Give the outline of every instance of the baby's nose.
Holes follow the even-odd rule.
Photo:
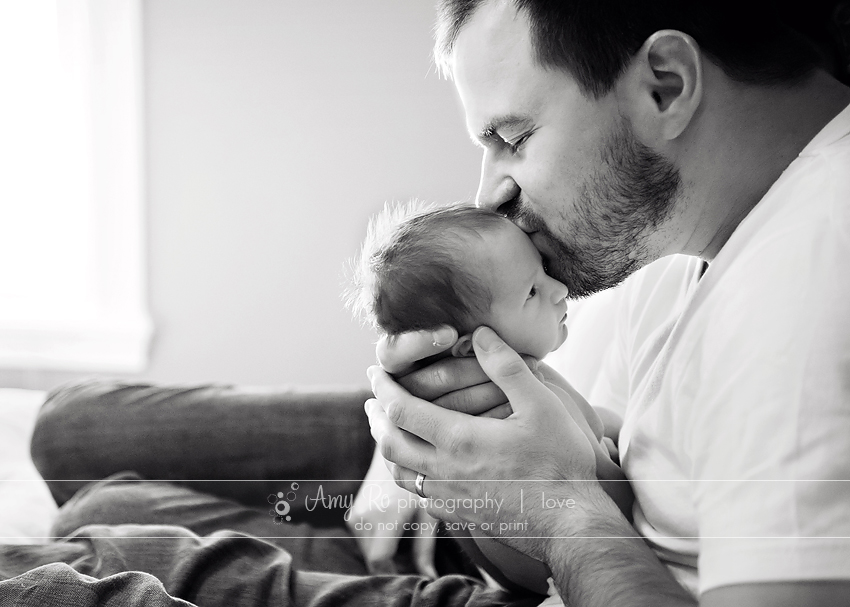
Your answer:
[[[553,286],[552,291],[552,300],[554,303],[558,303],[567,297],[569,292],[567,287],[562,283],[554,279],[552,279]]]

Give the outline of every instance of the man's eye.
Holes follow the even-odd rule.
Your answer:
[[[518,153],[523,144],[527,141],[529,135],[524,135],[519,139],[512,143],[507,143],[511,154],[515,154]]]
[[[534,297],[537,293],[537,291],[536,287],[533,286],[530,290],[529,294],[527,298],[528,299],[530,299]]]

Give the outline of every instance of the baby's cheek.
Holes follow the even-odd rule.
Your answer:
[[[539,353],[540,345],[537,341],[535,333],[528,330],[527,326],[517,323],[506,323],[500,328],[495,326],[491,326],[513,350],[521,354],[525,354],[533,356],[537,358],[543,358]]]

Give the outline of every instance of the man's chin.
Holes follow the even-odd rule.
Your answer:
[[[547,274],[566,285],[569,291],[568,297],[572,299],[586,297],[605,288],[596,286],[596,282],[601,274],[587,265],[575,251],[574,248],[556,238],[544,228],[530,235],[532,242],[540,253],[546,267]]]
[[[566,261],[561,257],[555,263],[550,263],[550,274],[567,286],[569,292],[568,299],[578,299],[585,298],[618,285],[639,268],[640,264],[635,260],[616,260],[603,265],[597,263],[593,264],[585,263],[578,259]]]
[[[536,231],[529,235],[547,267],[547,273],[567,286],[570,300],[584,298],[617,285],[639,268],[638,261],[626,257],[620,257],[602,262],[607,257],[611,257],[610,249],[588,247],[579,254],[579,247],[567,243],[555,237],[549,229],[541,223]]]

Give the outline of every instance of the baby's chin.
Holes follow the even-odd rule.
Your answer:
[[[554,352],[564,344],[568,335],[568,330],[567,325],[563,324],[559,326],[559,330],[558,337],[556,341],[554,346],[551,351]]]
[[[534,351],[534,348],[529,348],[524,353],[540,360],[546,357],[550,353],[555,351],[561,347],[565,343],[568,333],[566,325],[560,325],[558,328],[558,335],[553,345],[549,349],[544,351],[545,345],[541,344],[537,347],[538,351]]]

